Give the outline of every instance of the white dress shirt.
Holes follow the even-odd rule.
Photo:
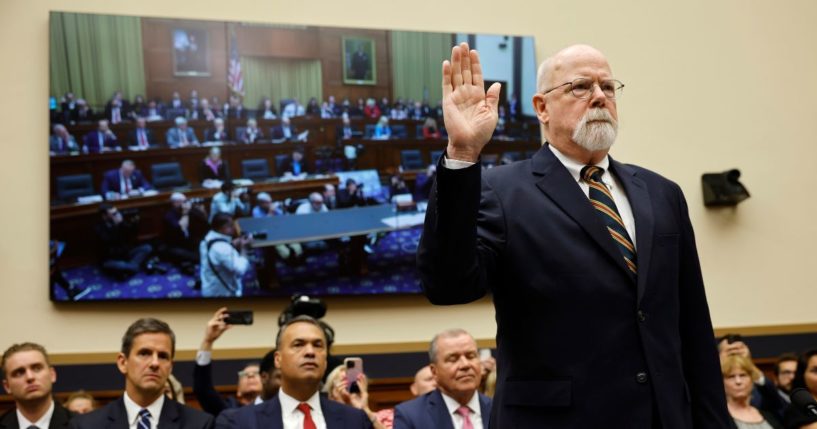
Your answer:
[[[278,397],[281,404],[283,424],[283,429],[303,429],[304,418],[305,416],[297,407],[301,402],[290,396],[281,388],[278,393]],[[311,416],[316,426],[316,429],[325,429],[327,428],[320,404],[319,392],[316,391],[306,402],[311,408]]]
[[[18,408],[16,410],[17,420],[18,418],[19,429],[27,429],[33,425],[41,429],[48,429],[55,407],[53,399],[48,409],[45,413],[39,420],[35,422],[31,422],[26,419]]]
[[[619,180],[610,173],[609,168],[609,156],[605,156],[600,162],[595,165],[605,170],[602,176],[602,181],[611,192],[618,211],[633,244],[637,250],[635,223],[632,209],[626,194]],[[551,144],[547,146],[557,158],[566,168],[585,194],[589,199],[589,184],[581,179],[581,170],[585,165],[575,161],[563,154]],[[474,164],[470,162],[466,161],[444,158],[442,165],[450,169],[459,169],[466,168]]]
[[[144,408],[137,404],[125,392],[124,397],[124,401],[129,427],[131,429],[137,429],[139,418],[139,412]],[[163,393],[159,398],[145,408],[150,412],[151,429],[159,429],[158,424],[161,412],[165,400],[165,396]]]
[[[441,391],[441,394],[443,398],[455,429],[462,429],[463,427],[464,419],[457,411],[461,405],[455,400]],[[475,391],[472,397],[466,405],[471,411],[469,418],[474,429],[483,429],[483,425],[478,393]]]

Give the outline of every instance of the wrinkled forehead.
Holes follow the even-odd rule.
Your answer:
[[[587,77],[600,79],[612,77],[612,73],[611,68],[606,58],[600,51],[588,46],[579,45],[570,47],[563,50],[556,54],[553,58],[553,67],[551,75],[551,84],[556,85],[581,77]]]

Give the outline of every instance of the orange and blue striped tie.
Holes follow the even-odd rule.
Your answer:
[[[589,186],[589,197],[590,201],[596,210],[601,216],[610,234],[623,256],[627,268],[635,275],[637,274],[636,255],[635,248],[623,222],[610,191],[601,179],[604,169],[596,166],[585,166],[581,172],[581,177]]]

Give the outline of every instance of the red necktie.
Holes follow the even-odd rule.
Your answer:
[[[311,416],[311,408],[308,404],[304,403],[300,403],[297,408],[304,414],[304,418],[303,429],[317,429],[317,427]]]
[[[149,145],[146,138],[144,130],[139,130],[139,136],[140,146],[144,148],[148,147]]]

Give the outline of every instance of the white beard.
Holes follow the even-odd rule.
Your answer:
[[[617,122],[606,109],[598,108],[594,108],[587,111],[577,125],[572,137],[575,143],[589,151],[600,151],[607,150],[614,144],[617,134]]]

